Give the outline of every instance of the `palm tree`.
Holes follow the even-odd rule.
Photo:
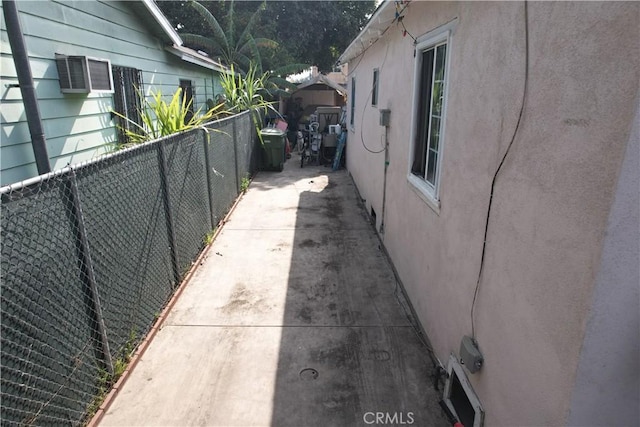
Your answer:
[[[202,17],[213,35],[212,37],[206,37],[201,35],[188,33],[189,34],[180,34],[186,44],[206,52],[212,57],[218,57],[225,66],[232,66],[243,71],[248,70],[252,57],[257,64],[260,55],[259,48],[276,48],[279,44],[273,40],[265,38],[253,38],[252,33],[253,27],[258,20],[260,11],[264,8],[263,4],[252,14],[246,26],[236,40],[236,34],[234,8],[234,1],[232,0],[225,18],[227,26],[225,31],[209,10],[196,1],[190,1],[189,5]]]
[[[180,35],[188,46],[205,51],[210,57],[217,57],[224,65],[236,68],[243,76],[249,70],[252,63],[256,67],[255,71],[257,75],[265,75],[264,87],[272,97],[288,95],[287,89],[295,90],[296,86],[285,79],[286,75],[296,73],[309,67],[304,64],[291,64],[266,72],[263,68],[260,52],[260,48],[278,48],[278,42],[267,38],[254,38],[252,34],[253,28],[259,20],[259,14],[264,8],[263,2],[251,16],[246,26],[236,39],[236,31],[234,9],[234,0],[232,0],[225,18],[226,24],[225,32],[219,22],[208,9],[196,1],[190,1],[189,4],[203,19],[213,36],[208,38],[202,35],[188,33]]]

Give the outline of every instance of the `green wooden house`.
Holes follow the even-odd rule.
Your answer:
[[[169,96],[180,86],[192,100],[194,109],[206,108],[206,102],[221,92],[219,74],[228,70],[204,54],[185,47],[180,37],[152,0],[134,1],[32,1],[16,2],[25,45],[34,83],[50,164],[52,170],[91,159],[110,151],[118,141],[122,142],[125,136],[119,129],[119,118],[113,114],[114,109],[136,121],[142,97],[158,91]],[[3,13],[2,18],[0,46],[1,99],[0,186],[15,183],[38,175],[24,106]]]

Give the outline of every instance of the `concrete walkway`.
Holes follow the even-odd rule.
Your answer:
[[[190,282],[102,420],[101,426],[159,425],[256,426],[340,426],[393,425],[446,426],[433,385],[432,366],[427,349],[415,333],[399,300],[394,276],[358,198],[353,182],[345,171],[334,172],[324,167],[300,167],[295,154],[282,173],[261,172],[250,186]]]

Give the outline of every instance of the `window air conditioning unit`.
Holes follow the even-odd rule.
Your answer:
[[[62,93],[88,93],[113,92],[113,79],[110,61],[107,60],[83,56],[71,56],[56,54],[56,63],[59,76],[60,87]]]

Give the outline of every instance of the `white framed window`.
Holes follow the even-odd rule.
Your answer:
[[[372,85],[371,104],[373,106],[377,106],[378,104],[379,79],[379,70],[380,69],[377,68],[373,69],[373,81]]]
[[[448,64],[451,27],[438,29],[419,38],[416,47],[414,79],[414,95],[412,129],[411,137],[412,145],[410,156],[408,179],[426,202],[437,211],[439,207],[439,191],[444,140],[444,136],[448,82]]]
[[[355,113],[355,107],[356,85],[356,79],[354,75],[351,79],[351,83],[350,104],[350,125],[352,129],[354,128],[355,118],[354,119]]]

